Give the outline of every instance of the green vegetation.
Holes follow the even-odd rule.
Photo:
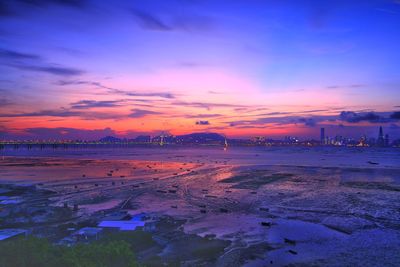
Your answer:
[[[53,245],[45,239],[31,237],[26,239],[20,239],[0,242],[0,266],[3,267],[40,267],[44,266],[51,267],[122,267],[134,267],[139,266],[131,247],[127,242],[123,241],[96,242],[88,244],[80,244],[72,247],[58,246]]]
[[[101,241],[102,242],[106,243],[116,241],[123,241],[127,243],[133,251],[138,252],[140,252],[151,248],[158,245],[157,244],[153,239],[151,233],[139,230],[134,230],[136,231],[132,231],[118,232],[107,235],[102,238]]]

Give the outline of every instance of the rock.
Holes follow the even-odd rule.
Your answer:
[[[297,243],[295,242],[297,241],[286,238],[284,238],[284,242],[290,244],[290,245],[294,245]]]

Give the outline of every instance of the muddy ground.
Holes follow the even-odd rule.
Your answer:
[[[400,266],[400,169],[395,168],[282,166],[232,164],[228,161],[211,161],[177,159],[177,161],[101,160],[44,158],[25,158],[5,157],[0,163],[0,178],[2,182],[0,189],[0,228],[28,228],[34,234],[49,238],[55,242],[67,235],[67,226],[94,226],[110,214],[122,211],[132,215],[143,213],[149,218],[143,231],[150,236],[151,244],[138,252],[139,258],[149,266],[168,265],[199,266]]]

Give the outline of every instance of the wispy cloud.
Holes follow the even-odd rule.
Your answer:
[[[25,129],[21,136],[25,137],[27,136],[31,138],[50,139],[69,139],[92,140],[97,140],[105,136],[115,136],[116,132],[110,128],[98,129],[94,129],[88,130],[90,129],[69,128],[65,127],[50,128],[46,128],[29,128]]]
[[[39,8],[43,8],[51,6],[58,6],[56,5],[67,7],[82,9],[86,7],[87,1],[85,0],[12,0],[14,1],[0,0],[0,17],[18,16],[29,10],[33,7]]]
[[[119,94],[121,94],[126,96],[130,96],[149,97],[159,97],[164,98],[171,99],[175,98],[175,95],[169,92],[147,92],[149,93],[144,92],[126,91],[121,90],[117,90],[113,92]]]
[[[132,13],[135,19],[139,26],[146,30],[163,31],[170,31],[173,29],[165,23],[159,18],[156,16],[146,12],[138,10],[132,10]]]
[[[71,103],[71,108],[76,109],[81,109],[100,108],[108,108],[121,106],[121,104],[125,101],[121,100],[98,101],[94,100],[82,100],[77,102]]]
[[[79,69],[66,67],[57,66],[45,65],[40,66],[36,65],[31,65],[15,64],[10,66],[22,70],[32,71],[37,72],[41,72],[55,75],[60,76],[77,76],[81,75],[85,73],[84,71]]]
[[[12,113],[4,113],[0,114],[0,117],[6,118],[29,117],[38,117],[36,118],[45,117],[58,117],[62,118],[73,117],[79,118],[85,120],[100,120],[109,119],[116,120],[126,118],[126,115],[117,113],[101,112],[81,111],[77,110],[63,109],[56,109],[54,110],[43,110],[34,112]]]
[[[107,94],[114,95],[128,96],[135,97],[157,97],[169,99],[174,99],[175,97],[174,93],[168,92],[151,92],[153,91],[148,92],[144,92],[118,89],[107,86],[99,82],[80,80],[61,80],[56,83],[61,86],[78,85],[88,85],[97,87],[102,89],[106,89],[107,90]]]
[[[210,125],[210,122],[205,120],[199,120],[201,121],[196,121],[195,124],[198,125]]]
[[[37,60],[42,58],[38,55],[34,54],[24,53],[16,51],[5,49],[0,49],[0,58],[7,59],[17,60],[26,59],[30,59]]]
[[[81,8],[84,7],[87,2],[86,0],[14,0],[17,1],[22,2],[27,4],[39,6],[44,7],[50,5],[61,5],[65,6]]]
[[[246,106],[234,104],[221,103],[203,102],[192,102],[178,101],[174,101],[176,102],[172,102],[171,104],[179,106],[186,106],[190,107],[203,108],[209,110],[213,108],[222,107],[237,108],[244,107]]]
[[[167,32],[171,31],[194,32],[206,32],[211,30],[215,28],[215,22],[213,18],[206,16],[201,16],[194,14],[189,15],[191,16],[185,16],[168,14],[163,16],[161,16],[144,11],[142,10],[134,9],[130,11],[139,27],[146,30],[153,31],[160,31]]]
[[[2,107],[7,106],[12,104],[13,103],[6,98],[2,97],[0,97],[0,107]],[[0,92],[2,91],[1,89]]]
[[[364,84],[351,84],[349,85],[330,85],[325,87],[328,89],[338,89],[355,88],[359,88],[367,86]]]
[[[377,114],[373,112],[362,113],[358,113],[351,111],[342,111],[340,114],[340,120],[352,123],[358,123],[363,121],[367,121],[373,123],[385,123],[390,121],[390,119]]]
[[[184,117],[189,118],[196,118],[200,119],[205,118],[214,118],[223,116],[220,114],[197,114],[195,115],[187,115]]]
[[[298,124],[302,124],[308,127],[314,127],[321,123],[344,122],[352,124],[356,124],[365,121],[372,123],[386,123],[393,122],[400,119],[400,112],[378,112],[380,113],[372,112],[361,112],[347,111],[343,111],[336,115],[321,115],[301,116],[302,112],[296,112],[300,115],[293,115],[297,113],[289,113],[290,115],[286,116],[271,116],[252,119],[232,121],[226,122],[229,126],[233,127],[252,126],[256,126],[268,124],[285,125]],[[278,114],[279,112],[275,113]]]
[[[317,123],[313,118],[301,118],[298,120],[301,124],[302,123],[306,126],[310,127],[314,127],[318,124]]]
[[[336,118],[336,116],[314,116],[310,117],[292,116],[282,116],[280,117],[265,117],[253,119],[245,120],[241,120],[228,122],[229,126],[236,127],[245,125],[249,126],[250,125],[255,126],[269,124],[289,125],[296,124],[302,124],[308,127],[312,127],[316,126],[318,122]]]
[[[76,68],[67,67],[56,64],[52,64],[48,63],[39,55],[22,52],[12,50],[4,49],[0,49],[0,60],[1,64],[21,70],[46,73],[54,75],[63,76],[76,76],[81,75],[85,73],[84,71]]]
[[[34,112],[16,113],[4,114],[0,114],[0,117],[41,117],[45,116],[54,117],[71,117],[78,116],[82,113],[81,112],[66,110],[68,109],[62,109],[58,110],[45,110]]]
[[[140,118],[144,117],[148,115],[153,115],[162,114],[162,113],[154,111],[141,109],[131,109],[132,113],[130,114],[129,115],[130,118]]]

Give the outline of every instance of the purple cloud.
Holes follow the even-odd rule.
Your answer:
[[[196,123],[194,124],[199,125],[210,125],[210,122],[209,121],[199,120],[201,121],[196,121]]]
[[[162,113],[149,110],[137,109],[131,109],[132,113],[128,116],[131,118],[140,118],[144,117],[148,115],[151,115],[162,114]]]

